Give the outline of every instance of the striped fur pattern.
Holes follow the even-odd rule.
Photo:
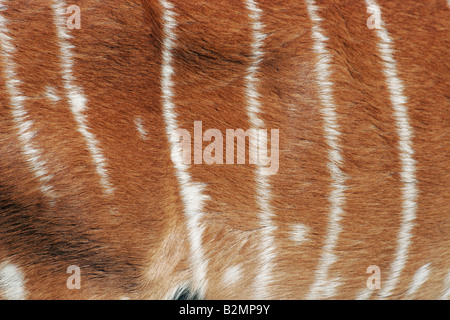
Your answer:
[[[447,0],[378,0],[334,1],[228,0],[220,1],[134,0],[114,5],[107,1],[89,0],[76,1],[81,13],[81,29],[68,29],[68,0],[0,0],[0,299],[446,299],[450,299],[450,100],[449,95],[450,73],[448,36],[450,11]],[[280,129],[279,171],[269,176],[261,164],[187,164],[178,145],[177,129],[187,129],[194,137],[194,121],[202,121],[203,129]],[[78,266],[81,271],[81,289],[67,288],[68,266]],[[377,266],[381,272],[381,288],[368,287],[368,266]],[[368,18],[375,19],[375,27],[369,28]]]

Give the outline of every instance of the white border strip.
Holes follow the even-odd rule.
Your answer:
[[[2,16],[0,16],[0,38],[1,48],[4,65],[4,69],[5,85],[10,97],[11,112],[16,127],[18,131],[18,137],[21,144],[21,149],[31,171],[40,183],[39,188],[42,194],[48,198],[53,199],[57,197],[53,187],[49,183],[52,177],[47,170],[45,161],[42,158],[41,152],[32,139],[37,132],[32,130],[33,121],[28,119],[29,117],[24,105],[26,98],[20,91],[19,86],[22,82],[16,78],[16,65],[13,58],[15,47],[12,42],[12,38],[8,35],[7,20]],[[0,6],[5,6],[3,1],[0,1]]]
[[[175,18],[174,6],[168,1],[160,0],[160,3],[164,10],[162,19],[164,24],[163,29],[163,39],[162,58],[161,81],[163,112],[166,128],[166,133],[169,140],[171,151],[171,157],[175,168],[184,207],[185,215],[187,219],[187,228],[189,236],[191,249],[191,254],[190,258],[193,271],[194,289],[199,291],[201,296],[205,295],[207,284],[207,272],[208,262],[205,258],[204,250],[202,246],[202,237],[204,230],[201,220],[203,216],[203,209],[204,203],[209,197],[203,194],[204,185],[193,182],[188,171],[188,165],[184,164],[181,148],[179,148],[179,136],[177,133],[177,117],[173,100],[174,94],[173,89],[174,85],[172,77],[174,73],[172,52],[175,46],[176,37],[175,32],[177,25]]]
[[[85,140],[92,159],[95,165],[96,171],[100,179],[100,183],[103,189],[104,194],[109,195],[114,194],[114,188],[109,179],[106,167],[106,161],[95,135],[90,131],[86,114],[84,113],[87,109],[87,100],[81,88],[74,84],[76,80],[72,72],[74,63],[72,49],[75,47],[67,41],[72,38],[67,32],[66,18],[65,15],[67,6],[63,0],[54,0],[52,6],[54,14],[54,22],[59,40],[62,74],[64,88],[66,92],[66,96],[69,102],[72,114],[77,124],[77,130],[83,136]]]
[[[309,16],[313,24],[312,29],[312,36],[314,43],[313,49],[317,56],[317,62],[315,67],[319,96],[322,107],[321,111],[323,116],[325,137],[329,149],[328,158],[328,165],[331,175],[331,192],[329,196],[330,210],[329,222],[325,242],[318,267],[315,274],[315,280],[310,289],[307,299],[312,299],[329,298],[335,295],[337,286],[340,285],[338,278],[330,279],[328,273],[331,265],[335,263],[336,259],[334,252],[341,230],[340,222],[344,214],[343,206],[345,202],[345,178],[343,173],[339,166],[343,160],[340,150],[339,141],[339,127],[337,119],[336,107],[333,95],[333,84],[330,79],[331,75],[330,64],[331,56],[326,48],[326,44],[328,39],[323,33],[320,23],[323,20],[317,15],[318,8],[313,0],[305,0],[307,7]]]
[[[413,135],[413,130],[410,124],[407,105],[407,99],[404,93],[404,87],[403,83],[398,76],[396,62],[394,58],[393,42],[384,26],[381,16],[381,10],[375,0],[366,0],[366,5],[375,11],[375,16],[380,19],[380,28],[374,28],[375,32],[379,40],[378,46],[379,52],[383,62],[383,71],[385,75],[396,122],[396,127],[399,138],[399,156],[401,164],[401,179],[403,183],[402,192],[402,219],[400,229],[398,236],[398,244],[394,260],[391,265],[391,270],[383,288],[379,294],[380,298],[388,298],[397,285],[408,258],[408,252],[412,237],[412,230],[414,226],[414,221],[416,217],[418,192],[416,184],[416,172],[412,139]]]

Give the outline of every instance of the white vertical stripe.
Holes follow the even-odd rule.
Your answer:
[[[21,150],[26,160],[31,171],[35,177],[40,183],[39,189],[43,195],[51,199],[58,197],[49,183],[52,178],[46,168],[46,164],[39,149],[33,141],[36,131],[32,130],[33,122],[29,117],[24,105],[26,98],[20,91],[19,87],[22,82],[16,78],[16,65],[13,58],[15,47],[10,36],[8,35],[7,20],[2,16],[0,16],[0,34],[1,52],[3,60],[3,71],[5,79],[5,85],[10,99],[11,111],[14,123],[18,131],[18,136],[21,146]],[[3,1],[0,1],[0,5],[4,6]]]
[[[393,42],[384,26],[380,8],[375,0],[366,0],[366,5],[375,10],[375,14],[380,20],[380,29],[374,28],[376,34],[379,39],[378,48],[383,64],[383,70],[385,75],[396,122],[396,127],[399,138],[399,156],[401,164],[401,170],[400,174],[403,185],[402,190],[402,219],[398,237],[398,244],[395,255],[395,259],[392,263],[390,272],[383,288],[380,292],[380,298],[388,298],[392,293],[398,283],[399,278],[408,258],[408,252],[412,236],[412,230],[414,226],[414,221],[416,217],[417,206],[416,202],[418,193],[415,174],[416,169],[412,144],[413,129],[411,127],[406,104],[408,100],[404,94],[404,88],[403,83],[397,74],[397,69],[396,62],[394,58]]]
[[[418,269],[418,270],[414,275],[411,283],[406,293],[406,299],[412,299],[414,295],[427,280],[429,276],[431,263],[429,263]]]
[[[68,34],[67,29],[65,13],[67,7],[64,1],[60,0],[54,0],[52,6],[57,35],[59,40],[62,74],[63,83],[67,98],[69,102],[71,111],[77,124],[77,129],[84,138],[98,174],[100,178],[100,183],[105,194],[109,195],[114,192],[114,188],[109,179],[106,167],[106,161],[95,135],[89,130],[87,117],[85,113],[87,109],[87,100],[82,89],[75,84],[76,79],[73,74],[73,56],[72,49],[75,47],[67,41],[72,38],[70,34]]]
[[[163,20],[163,37],[161,83],[162,94],[163,114],[166,126],[166,133],[169,140],[171,151],[171,157],[175,167],[177,177],[181,190],[181,195],[187,220],[187,227],[189,235],[191,250],[191,254],[190,258],[193,271],[193,285],[200,293],[203,296],[206,290],[207,282],[206,275],[208,263],[204,256],[204,251],[202,245],[202,237],[204,228],[201,222],[203,215],[203,210],[204,202],[209,198],[203,193],[204,185],[193,182],[188,171],[188,166],[183,162],[182,151],[178,144],[179,137],[176,131],[178,127],[177,122],[177,116],[173,100],[174,94],[173,89],[174,85],[172,77],[174,73],[172,51],[175,47],[176,36],[175,31],[177,24],[175,18],[174,6],[168,1],[160,0],[160,3],[164,9],[162,20]]]
[[[254,154],[254,159],[258,159],[258,165],[256,171],[256,198],[259,210],[258,216],[261,227],[261,237],[260,250],[258,263],[260,267],[255,279],[254,285],[255,299],[270,299],[269,287],[272,282],[272,274],[275,255],[275,248],[273,232],[276,229],[272,222],[273,211],[270,205],[271,195],[271,188],[268,175],[267,175],[256,154]],[[252,59],[245,78],[246,82],[245,86],[245,90],[247,101],[247,112],[251,127],[257,132],[264,127],[264,121],[258,116],[261,112],[261,107],[260,98],[258,90],[258,81],[257,74],[264,54],[262,50],[264,44],[265,34],[262,32],[264,27],[261,21],[261,16],[262,10],[259,8],[254,0],[246,0],[245,3],[248,10],[251,21],[252,33],[252,38],[251,49]],[[258,139],[262,139],[261,135],[258,135]],[[261,141],[264,145],[268,141]],[[258,143],[259,147],[262,144]]]
[[[343,217],[344,213],[343,206],[345,202],[345,180],[344,175],[339,166],[343,162],[339,144],[339,126],[337,120],[336,108],[333,95],[330,66],[331,56],[326,47],[326,43],[328,39],[323,33],[320,23],[322,19],[317,14],[318,8],[313,0],[305,0],[307,5],[308,13],[313,25],[312,28],[312,36],[314,43],[313,49],[316,54],[316,64],[315,69],[317,76],[317,81],[319,96],[322,107],[321,111],[324,123],[325,140],[329,148],[328,159],[328,167],[330,171],[332,183],[329,197],[330,209],[330,214],[326,237],[318,268],[316,269],[315,278],[307,298],[311,299],[328,298],[334,296],[339,282],[337,278],[329,279],[328,271],[331,266],[336,260],[334,252],[341,230],[340,221]]]
[[[0,263],[0,292],[6,300],[25,300],[27,295],[25,287],[26,280],[24,275],[21,271],[15,264],[8,262]]]

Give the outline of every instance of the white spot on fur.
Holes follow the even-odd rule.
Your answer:
[[[172,75],[174,75],[172,50],[174,49],[176,38],[175,29],[177,25],[175,18],[174,6],[168,1],[160,0],[160,4],[164,8],[162,20],[163,22],[163,39],[162,58],[161,81],[163,110],[163,114],[166,126],[166,133],[169,140],[171,151],[171,158],[174,164],[179,185],[180,185],[182,201],[184,206],[184,212],[187,219],[187,229],[189,234],[191,254],[190,259],[193,271],[193,289],[198,291],[200,295],[204,296],[207,285],[206,272],[209,261],[205,258],[204,250],[202,246],[202,239],[204,228],[202,221],[204,204],[209,198],[202,192],[206,185],[193,182],[189,173],[188,166],[183,161],[181,150],[178,146],[177,123],[177,115],[175,110]]]
[[[6,25],[7,21],[3,16],[0,16],[0,33],[1,53],[3,58],[5,85],[10,99],[11,111],[14,123],[18,131],[18,138],[21,145],[21,149],[31,171],[35,177],[40,183],[39,189],[44,196],[52,199],[58,197],[54,191],[53,187],[49,184],[52,178],[47,169],[46,164],[42,157],[41,151],[33,140],[36,131],[32,130],[33,125],[33,121],[29,119],[29,116],[25,108],[24,103],[27,99],[20,91],[19,87],[22,83],[16,76],[16,65],[13,58],[15,50],[11,37],[8,35],[9,31]]]
[[[233,285],[237,283],[241,280],[242,274],[242,266],[240,265],[234,265],[236,266],[229,267],[224,273],[222,281],[225,286],[229,286]]]
[[[328,273],[330,266],[335,263],[336,259],[334,252],[341,230],[340,222],[344,214],[343,206],[345,201],[345,180],[344,175],[339,166],[343,162],[339,144],[339,126],[337,120],[336,108],[333,95],[333,84],[330,78],[331,74],[330,65],[331,56],[326,47],[328,39],[323,33],[320,23],[323,20],[317,15],[318,8],[313,0],[306,0],[309,17],[313,24],[312,31],[312,37],[314,41],[313,49],[317,57],[317,62],[315,67],[319,96],[322,105],[321,112],[323,117],[324,123],[325,140],[329,148],[328,159],[328,167],[331,174],[331,191],[329,196],[330,210],[329,222],[325,242],[319,264],[315,274],[315,279],[308,295],[308,299],[330,298],[336,294],[336,288],[340,283],[338,278],[330,279]]]
[[[256,198],[259,210],[258,215],[259,221],[261,228],[261,238],[259,258],[259,263],[260,267],[255,279],[254,287],[255,297],[256,300],[265,299],[270,299],[268,288],[272,282],[272,274],[275,255],[275,247],[273,233],[276,228],[272,222],[273,211],[270,205],[271,195],[271,188],[268,176],[263,166],[259,164],[256,170]],[[252,129],[264,129],[264,121],[258,116],[261,112],[261,107],[260,96],[258,90],[258,81],[257,74],[264,54],[262,50],[266,36],[263,32],[264,27],[261,21],[261,15],[262,11],[254,0],[246,0],[245,3],[248,10],[251,21],[252,35],[251,51],[252,55],[252,59],[247,71],[245,87],[245,91],[247,100],[247,112],[250,124]],[[258,159],[257,154],[253,154],[254,159]],[[261,139],[260,134],[257,139]],[[262,144],[267,143],[262,140]],[[257,149],[252,151],[257,153]]]
[[[413,299],[414,294],[418,291],[423,284],[427,281],[429,276],[431,263],[429,263],[418,269],[418,270],[414,275],[412,281],[406,294],[406,299]]]
[[[394,260],[391,265],[391,271],[383,289],[380,291],[380,298],[388,298],[392,293],[398,283],[402,271],[408,258],[408,252],[412,236],[412,230],[414,226],[414,221],[416,217],[417,205],[416,203],[418,192],[416,185],[414,151],[412,145],[412,140],[413,130],[410,124],[408,113],[408,109],[406,105],[407,99],[404,93],[404,88],[403,83],[397,74],[397,68],[391,39],[381,17],[381,10],[375,0],[366,0],[367,7],[372,7],[379,18],[381,25],[379,29],[374,29],[377,36],[379,38],[378,49],[383,62],[383,71],[385,75],[396,122],[397,132],[399,139],[399,154],[401,165],[401,179],[403,183],[402,192],[403,203],[402,204],[402,219],[398,237],[398,244]]]
[[[12,263],[8,262],[0,263],[0,293],[3,293],[3,297],[7,300],[25,300],[27,295],[25,287],[26,280],[24,275],[19,268],[19,267]]]
[[[308,240],[307,236],[309,231],[308,227],[302,224],[296,224],[291,227],[290,239],[295,242],[297,243],[301,243]]]
[[[60,97],[55,93],[55,89],[54,88],[49,86],[50,87],[47,87],[44,93],[45,97],[49,100],[56,103],[56,102],[60,101]]]
[[[54,0],[52,4],[54,20],[59,41],[61,57],[61,63],[63,83],[67,98],[69,102],[71,111],[77,124],[77,128],[79,132],[84,138],[94,163],[96,171],[100,178],[100,183],[105,194],[109,195],[114,192],[114,188],[109,179],[106,167],[106,161],[99,144],[99,142],[89,128],[86,114],[84,113],[87,109],[87,100],[81,88],[74,84],[76,80],[73,74],[73,56],[72,49],[75,47],[67,42],[72,37],[67,32],[65,12],[67,6],[64,1]]]
[[[135,124],[136,128],[140,135],[140,138],[144,140],[147,140],[148,133],[145,128],[143,124],[143,122],[142,118],[138,117],[136,117],[135,120]]]

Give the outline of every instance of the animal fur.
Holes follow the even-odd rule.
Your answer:
[[[248,299],[259,297],[255,280],[261,272],[262,243],[266,234],[272,239],[271,268],[265,280],[264,299],[307,299],[316,280],[330,224],[330,195],[335,187],[332,174],[317,72],[318,56],[314,50],[313,23],[308,12],[307,1],[256,0],[264,37],[254,81],[260,107],[258,115],[267,129],[280,129],[280,165],[278,173],[267,178],[271,229],[261,224],[261,200],[258,196],[257,166],[248,164],[220,165],[193,164],[187,169],[192,185],[202,194],[201,243],[205,282],[197,282],[193,262],[193,249],[182,190],[171,155],[171,146],[166,130],[162,81],[167,27],[162,2],[154,0],[114,2],[95,0],[77,1],[81,11],[81,28],[68,31],[71,39],[58,39],[51,0],[1,2],[0,18],[5,20],[1,41],[14,45],[13,53],[0,55],[0,262],[16,265],[24,275],[25,299],[165,299],[169,298]],[[381,269],[381,290],[389,277],[398,246],[404,201],[398,131],[376,33],[365,25],[370,15],[364,1],[316,1],[317,12],[329,55],[330,80],[339,133],[337,140],[342,161],[336,164],[344,178],[344,196],[338,234],[324,284],[336,287],[330,291],[321,289],[312,298],[354,299],[367,290],[368,266],[375,265]],[[416,208],[405,264],[389,299],[438,299],[449,291],[450,251],[450,121],[449,8],[445,1],[379,0],[384,26],[390,35],[399,77],[403,83],[414,152]],[[249,67],[255,61],[253,19],[245,0],[203,1],[169,0],[176,23],[171,58],[172,99],[178,127],[192,131],[194,121],[202,121],[204,128],[229,129],[250,129],[247,92]],[[73,114],[61,57],[61,43],[71,44],[73,85],[85,98],[85,132]],[[413,296],[406,295],[418,269],[427,264],[431,267],[428,277]],[[68,290],[66,269],[73,264],[81,268],[81,290]],[[27,115],[18,119],[14,109],[11,84],[23,98],[22,105]],[[46,173],[37,178],[32,157],[37,154]],[[147,133],[145,140],[135,126],[137,117]],[[8,287],[0,280],[0,297],[7,298]],[[363,297],[378,299],[380,290],[373,290]],[[26,140],[37,152],[25,154]],[[101,168],[106,174],[108,190],[101,181]],[[20,132],[20,122],[30,124]],[[52,194],[42,192],[50,186]]]

